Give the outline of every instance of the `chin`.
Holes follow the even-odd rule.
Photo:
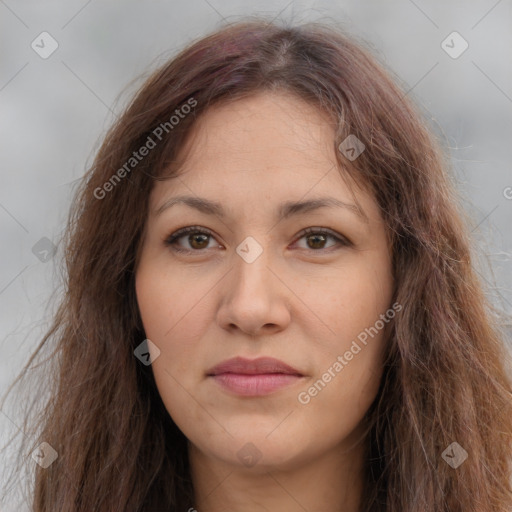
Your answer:
[[[263,473],[276,470],[285,471],[296,468],[298,464],[305,461],[308,457],[303,444],[288,430],[283,430],[280,435],[275,433],[268,435],[275,426],[275,422],[273,427],[259,430],[250,427],[236,433],[231,431],[233,437],[226,436],[219,444],[209,442],[208,449],[211,455],[222,460],[227,464],[236,466],[241,469],[245,468],[252,473]]]

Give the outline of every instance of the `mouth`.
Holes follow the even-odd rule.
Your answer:
[[[215,366],[207,372],[207,377],[212,379],[225,390],[237,395],[244,396],[263,396],[277,391],[297,383],[305,377],[300,371],[281,361],[273,358],[264,357],[253,360],[237,357],[223,362]]]

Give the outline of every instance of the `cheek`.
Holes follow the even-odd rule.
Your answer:
[[[165,280],[160,279],[160,273],[152,270],[150,265],[142,263],[137,271],[135,281],[136,297],[143,324],[148,337],[157,335],[161,336],[161,332],[166,316],[166,307],[170,294],[165,284]]]
[[[383,355],[388,333],[387,327],[394,316],[394,311],[389,315],[392,296],[392,278],[385,259],[369,260],[351,267],[349,271],[336,273],[320,299],[316,299],[321,317],[330,328],[331,334],[325,341],[320,356],[315,365],[316,371],[309,388],[304,390],[311,399],[308,405],[318,415],[336,416],[336,411],[342,411],[349,423],[355,422],[362,418],[377,393],[383,369]],[[381,321],[381,315],[385,316],[387,321]]]
[[[164,272],[153,270],[157,265],[140,266],[136,276],[136,295],[146,336],[159,348],[160,354],[151,366],[158,391],[167,410],[176,422],[179,428],[190,428],[189,424],[200,420],[200,411],[190,406],[190,396],[186,391],[200,377],[190,370],[195,367],[192,363],[197,352],[197,345],[200,339],[201,324],[200,317],[200,302],[193,288],[187,291],[174,272],[172,279],[164,276]],[[180,424],[184,417],[187,424]],[[176,295],[176,289],[184,290]]]
[[[142,320],[146,336],[160,349],[160,356],[152,363],[152,369],[159,392],[171,416],[179,415],[190,408],[190,396],[184,389],[192,389],[195,383],[202,379],[201,368],[201,341],[208,326],[212,315],[207,299],[208,284],[202,280],[199,286],[187,286],[177,272],[167,273],[163,270],[155,271],[156,265],[149,265],[140,268],[136,278],[136,293]]]
[[[151,339],[161,348],[168,346],[178,337],[185,342],[184,337],[192,340],[196,338],[202,327],[202,319],[206,313],[204,309],[205,303],[204,299],[207,291],[207,286],[191,286],[191,282],[184,283],[176,272],[168,273],[161,271],[155,271],[148,267],[142,267],[136,275],[136,292],[138,304],[146,334]]]
[[[324,288],[323,292],[315,297],[313,294],[310,300],[315,300],[318,305],[318,311],[322,312],[322,319],[325,314],[325,322],[335,334],[337,340],[341,339],[346,342],[355,338],[366,328],[373,326],[381,314],[385,313],[389,309],[392,296],[392,279],[386,267],[382,266],[382,269],[378,269],[373,265],[364,263],[352,267],[343,272],[335,273],[331,276],[328,287]]]
[[[387,332],[383,329],[377,332],[371,331],[362,343],[357,337],[340,337],[330,345],[317,366],[317,371],[297,398],[302,407],[306,409],[304,417],[311,427],[318,431],[318,435],[329,438],[334,430],[339,429],[346,435],[361,421],[377,394],[383,371],[383,354]],[[351,324],[350,329],[354,332],[359,332],[359,327]]]

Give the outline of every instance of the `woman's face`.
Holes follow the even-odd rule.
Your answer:
[[[190,442],[193,452],[223,463],[264,469],[289,467],[329,454],[342,453],[360,433],[360,422],[375,397],[382,374],[382,357],[389,314],[393,283],[390,256],[384,225],[374,199],[356,187],[354,191],[366,220],[342,178],[335,159],[334,130],[327,117],[316,108],[284,93],[266,93],[209,109],[196,126],[180,177],[156,183],[152,192],[145,239],[136,275],[136,293],[146,336],[160,351],[152,351],[154,378],[166,409]],[[179,235],[172,241],[169,236],[190,225],[194,232]],[[255,361],[261,358],[275,358],[289,367],[273,362]],[[241,364],[216,365],[240,357]]]

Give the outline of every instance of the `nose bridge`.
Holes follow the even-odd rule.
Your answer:
[[[262,327],[270,325],[283,328],[289,320],[289,312],[287,306],[285,287],[279,287],[270,269],[273,265],[270,256],[271,251],[253,237],[248,236],[236,248],[236,252],[233,256],[233,268],[228,277],[229,284],[225,287],[219,311],[219,322],[226,328],[232,328],[234,324],[243,331],[254,334]]]
[[[261,240],[262,243],[252,236],[247,236],[236,248],[234,259],[234,273],[233,277],[235,288],[238,293],[246,293],[253,294],[254,298],[257,299],[260,293],[266,294],[271,293],[271,287],[268,281],[269,267],[271,263],[269,259],[270,252],[269,248],[262,245],[265,241]],[[257,298],[254,294],[258,294]]]

